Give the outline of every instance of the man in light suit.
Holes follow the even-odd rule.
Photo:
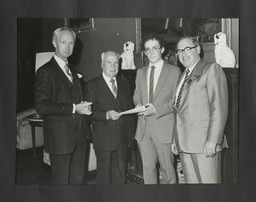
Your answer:
[[[184,37],[178,42],[176,54],[177,54],[180,61],[186,69],[180,78],[176,93],[174,105],[176,113],[175,141],[172,146],[173,151],[175,154],[179,154],[186,183],[221,183],[221,177],[220,172],[221,164],[221,150],[225,147],[227,147],[227,142],[224,133],[224,129],[228,113],[228,94],[227,83],[225,74],[220,65],[203,61],[200,57],[200,45],[198,41],[191,37]]]
[[[68,58],[73,52],[76,36],[74,32],[70,29],[65,27],[61,27],[54,31],[52,44],[55,48],[55,54],[50,61],[38,69],[35,79],[35,106],[38,113],[43,116],[44,120],[43,128],[44,132],[44,147],[46,152],[50,154],[51,168],[51,183],[56,184],[83,184],[86,171],[86,136],[89,131],[84,114],[89,115],[91,114],[90,105],[91,104],[83,100],[82,92],[80,82],[76,71],[72,65],[68,64]]]
[[[101,57],[102,61],[101,65],[103,70],[102,74],[86,83],[84,91],[85,90],[86,99],[93,103],[92,108],[92,138],[97,160],[97,184],[125,184],[126,157],[128,146],[131,146],[134,135],[133,123],[131,115],[125,115],[121,116],[119,112],[128,110],[134,107],[132,100],[132,96],[129,83],[127,79],[117,76],[119,68],[119,56],[113,51],[102,52]]]
[[[176,183],[176,173],[173,165],[174,159],[171,149],[171,145],[173,137],[174,121],[173,107],[172,106],[176,86],[180,72],[178,67],[165,63],[162,58],[162,54],[164,51],[163,40],[157,33],[151,33],[145,37],[142,43],[142,47],[149,61],[149,65],[138,69],[136,79],[136,86],[133,99],[136,106],[137,107],[144,105],[148,108],[146,111],[139,114],[135,139],[137,140],[140,152],[142,158],[144,183],[147,184],[154,184],[158,183],[157,170],[156,166],[158,161],[160,165],[160,171],[162,175],[162,183],[167,184],[172,184]]]

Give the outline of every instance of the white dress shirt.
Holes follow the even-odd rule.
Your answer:
[[[162,58],[161,60],[160,60],[156,63],[155,64],[149,63],[147,73],[147,84],[148,94],[148,98],[149,98],[150,78],[151,66],[155,66],[154,75],[154,84],[153,88],[154,92],[153,90],[154,93],[156,88],[161,72],[163,67],[164,62]]]

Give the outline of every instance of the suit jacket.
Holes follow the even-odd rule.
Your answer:
[[[179,68],[175,66],[164,63],[159,78],[155,91],[152,104],[156,107],[156,114],[151,116],[146,117],[142,116],[138,116],[138,122],[135,139],[141,142],[146,132],[151,132],[155,134],[159,139],[163,143],[171,143],[173,138],[174,121],[173,106],[172,108],[173,99],[175,95],[175,91],[180,72]],[[141,104],[144,105],[148,103],[148,97],[147,78],[148,66],[146,66],[137,70],[136,82],[136,86],[133,97],[135,105]]]
[[[69,66],[73,76],[73,85],[52,56],[52,59],[37,70],[35,78],[35,104],[36,110],[44,119],[43,127],[44,131],[44,144],[46,152],[53,154],[64,154],[71,153],[74,149],[76,137],[81,138],[85,138],[88,127],[85,122],[85,115],[81,115],[77,113],[72,114],[73,104],[78,104],[83,100],[80,82],[76,72],[72,66]]]
[[[191,153],[203,153],[203,147],[206,140],[217,144],[217,150],[220,151],[223,147],[227,147],[227,143],[224,134],[224,128],[226,123],[228,112],[228,93],[226,76],[221,67],[215,63],[210,63],[200,60],[190,75],[183,90],[179,108],[176,112],[176,120],[177,122],[175,130],[175,137],[178,151],[181,151]]]
[[[96,78],[87,82],[85,86],[85,90],[86,100],[87,100],[93,103],[92,108],[92,112],[93,112],[91,116],[92,120],[92,135],[93,143],[95,150],[102,151],[112,151],[117,149],[120,145],[120,144],[128,146],[132,144],[132,142],[134,135],[134,127],[131,115],[122,115],[119,119],[115,121],[106,119],[106,112],[110,110],[120,111],[124,111],[133,108],[132,97],[130,90],[130,86],[127,79],[116,76],[118,90],[116,100],[115,98],[105,81],[102,75],[101,75]]]

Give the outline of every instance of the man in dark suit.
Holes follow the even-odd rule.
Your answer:
[[[51,178],[53,184],[80,184],[84,183],[84,179],[86,168],[85,156],[86,152],[86,133],[89,129],[85,121],[85,116],[82,114],[91,115],[90,102],[83,102],[82,92],[80,82],[75,69],[70,65],[68,65],[68,57],[72,54],[76,37],[75,33],[71,29],[64,27],[56,29],[53,35],[53,40],[52,42],[55,48],[55,55],[44,65],[36,72],[35,83],[35,106],[38,113],[43,116],[44,120],[43,128],[44,130],[44,143],[45,151],[50,154],[51,168]]]
[[[221,150],[228,146],[224,132],[226,122],[228,113],[228,90],[226,76],[220,65],[203,61],[200,57],[201,48],[199,43],[195,38],[189,37],[185,37],[180,39],[177,45],[177,55],[180,61],[186,69],[181,76],[177,87],[174,105],[176,113],[175,141],[173,142],[172,149],[175,154],[179,153],[186,183],[221,183],[221,178],[220,172],[221,166]]]
[[[132,143],[133,137],[133,130],[132,119],[130,115],[121,116],[119,112],[133,108],[132,97],[129,84],[126,79],[116,76],[119,68],[119,56],[113,51],[102,52],[101,57],[102,61],[101,65],[103,70],[102,74],[96,78],[90,81],[86,85],[86,99],[93,103],[92,108],[92,131],[93,143],[97,159],[97,183],[102,184],[125,184],[125,170],[126,164],[125,160],[128,146]]]
[[[155,184],[158,182],[156,165],[158,161],[160,165],[160,171],[162,175],[162,184],[172,184],[176,183],[176,176],[174,166],[174,156],[171,151],[171,145],[173,137],[174,122],[174,115],[172,105],[176,86],[180,72],[178,67],[165,63],[162,58],[162,54],[164,51],[164,41],[157,33],[151,33],[144,38],[142,43],[144,52],[149,60],[149,64],[137,70],[136,84],[133,99],[136,106],[144,105],[148,106],[146,111],[139,114],[135,139],[137,140],[140,152],[142,158],[144,183],[147,184]]]

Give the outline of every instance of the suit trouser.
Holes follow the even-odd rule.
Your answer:
[[[185,181],[187,183],[221,183],[221,152],[217,152],[216,156],[206,158],[204,154],[197,154],[183,153],[183,152],[179,154],[184,175]]]
[[[138,144],[142,160],[143,166],[143,171],[144,183],[147,184],[157,184],[158,180],[157,171],[156,165],[158,160],[160,165],[160,169],[163,178],[162,181],[163,184],[175,184],[176,182],[176,173],[174,167],[174,155],[171,150],[171,144],[169,143],[164,143],[160,142],[158,138],[153,134],[146,134],[141,142],[138,141]]]
[[[51,168],[52,166],[51,173],[51,179],[53,184],[84,184],[85,176],[87,169],[86,164],[87,166],[86,159],[86,139],[78,139],[77,138],[75,147],[73,152],[69,154],[59,155],[54,154],[50,154]]]
[[[97,183],[100,184],[124,184],[125,182],[126,159],[127,150],[127,146],[119,146],[119,148],[113,151],[101,151],[95,150],[95,152],[97,160]]]

